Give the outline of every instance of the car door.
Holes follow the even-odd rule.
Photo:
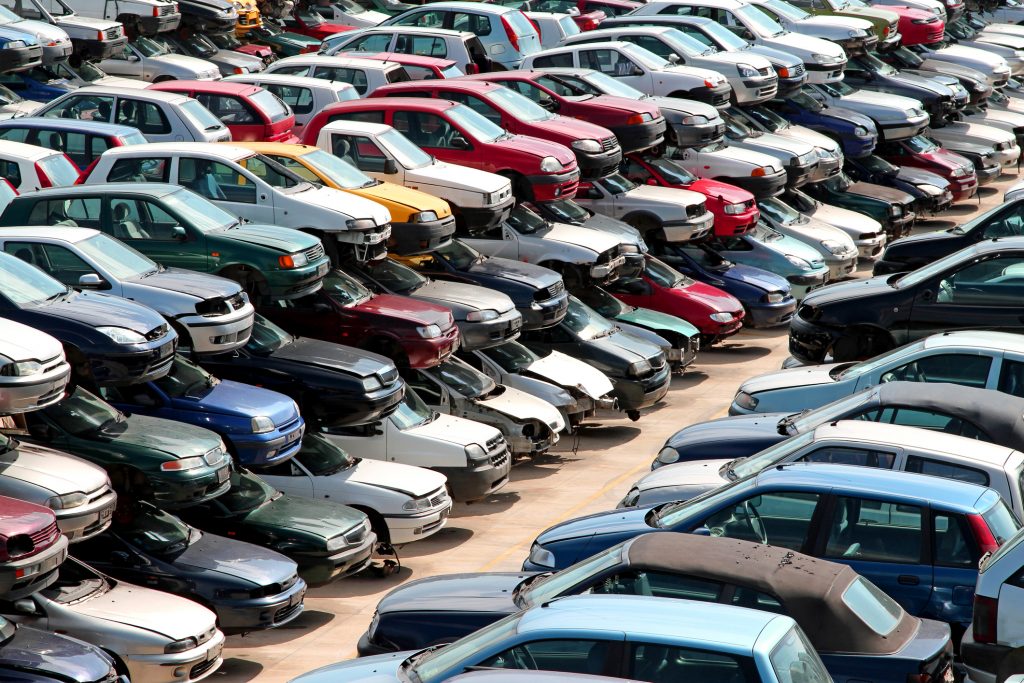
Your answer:
[[[932,510],[931,538],[933,571],[933,583],[929,606],[925,614],[937,619],[963,622],[970,620],[978,575],[978,564],[981,558],[981,553],[976,546],[969,522],[963,514]],[[1004,597],[1001,590],[1000,601]],[[1004,584],[1002,591],[1008,589]]]
[[[995,375],[993,359],[989,356],[964,352],[932,353],[924,351],[902,365],[877,368],[858,379],[856,389],[863,389],[881,383],[896,381],[905,381],[960,384],[977,388],[989,388],[995,384]]]
[[[612,627],[601,634],[601,638],[564,636],[556,639],[547,638],[530,641],[527,635],[522,641],[511,647],[504,647],[498,652],[493,651],[494,645],[476,655],[478,661],[464,662],[476,668],[489,669],[532,669],[582,674],[592,673],[616,675],[620,671],[624,633],[616,632]],[[461,672],[465,669],[447,672],[448,677]],[[662,680],[648,677],[639,679],[650,681]],[[543,638],[543,635],[533,635],[534,638]]]
[[[156,201],[148,197],[115,196],[106,198],[103,214],[110,234],[136,249],[162,265],[202,271],[207,271],[209,264],[205,236],[192,226],[184,225]]]
[[[116,53],[110,57],[99,62],[99,67],[109,75],[138,79],[142,79],[144,64],[142,55],[130,43],[125,45],[121,52]]]
[[[273,197],[270,192],[253,178],[251,174],[236,164],[187,155],[179,157],[177,169],[177,180],[179,184],[209,199],[225,210],[241,219],[262,224],[277,224]]]
[[[590,48],[580,50],[578,54],[579,64],[582,68],[591,68],[618,79],[642,92],[653,94],[653,84],[651,74],[641,66],[617,50],[608,48]]]
[[[165,105],[129,97],[118,96],[117,101],[114,122],[118,124],[132,127],[137,129],[145,136],[147,141],[153,143],[182,141],[185,137],[185,133],[179,121],[176,126],[170,121],[178,122],[178,117],[174,114],[169,115],[163,110]]]
[[[584,187],[582,183],[576,197],[576,201],[593,212],[610,216],[614,218],[619,218],[622,211],[615,201],[615,197],[596,181],[590,181]]]
[[[446,386],[422,372],[414,371],[403,377],[408,387],[412,388],[427,406],[438,412],[446,414],[452,414],[458,417],[468,417],[468,412],[457,410]]]
[[[690,527],[706,527],[710,535],[733,538],[785,547],[798,551],[805,552],[811,540],[811,531],[821,497],[820,493],[801,491],[769,491],[738,500],[725,506],[704,519],[703,523],[689,524]],[[681,528],[672,530],[685,531],[692,530]]]
[[[81,288],[80,279],[86,275],[100,275],[98,269],[92,264],[85,261],[82,257],[63,245],[14,240],[3,240],[3,251],[13,255],[35,266],[69,287]],[[110,280],[101,275],[104,279],[100,286],[88,286],[116,296],[123,296],[123,290],[120,282]]]
[[[392,126],[404,134],[426,151],[447,162],[466,165],[492,171],[497,170],[495,163],[475,149],[473,140],[462,131],[447,120],[433,113],[401,110],[392,112]]]
[[[193,97],[206,107],[231,130],[232,141],[263,141],[266,131],[266,126],[260,114],[246,101],[239,97],[210,93],[196,93]]]

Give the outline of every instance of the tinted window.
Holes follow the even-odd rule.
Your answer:
[[[22,182],[22,175],[19,163],[16,161],[0,159],[0,176],[9,181],[16,189],[19,188]]]
[[[440,27],[444,24],[445,14],[443,10],[431,10],[410,15],[405,17],[397,23],[400,25],[407,25],[427,27]]]
[[[276,84],[264,84],[262,87],[274,94],[288,105],[295,114],[308,114],[312,112],[314,104],[314,99],[312,91],[308,88]]]
[[[2,128],[0,131],[0,139],[21,142],[26,142],[29,134],[29,129],[23,128]]]
[[[366,110],[367,111],[346,112],[330,116],[330,121],[343,120],[358,121],[372,123],[384,123],[384,112],[380,111]]]
[[[826,557],[885,562],[916,563],[920,562],[921,539],[923,531],[921,509],[915,506],[845,497],[838,497],[830,524],[828,540],[825,552]]]
[[[472,13],[456,12],[453,15],[451,28],[458,31],[464,31],[472,33],[479,36],[489,36],[492,30],[490,19],[484,15]]]
[[[108,173],[107,180],[111,182],[154,182],[165,183],[169,182],[170,158],[122,158],[115,161]]]
[[[558,67],[572,67],[574,66],[572,53],[567,52],[558,54],[550,55],[540,56],[533,60],[533,68],[540,69]]]
[[[1021,527],[1020,523],[1016,518],[1013,513],[1000,498],[994,505],[982,514],[983,517],[997,543],[1001,544],[1013,537]]]
[[[629,59],[616,51],[607,49],[598,49],[594,50],[584,50],[579,53],[580,66],[597,70],[614,77],[625,77],[632,76],[637,66]]]
[[[612,643],[607,641],[581,639],[577,640],[561,639],[563,640],[547,640],[524,643],[481,662],[480,667],[506,669],[534,669],[578,673],[586,673],[603,671]]]
[[[999,379],[998,390],[1002,392],[1017,396],[1024,397],[1024,362],[1015,361],[1004,358],[1002,364]]]
[[[224,123],[230,125],[238,125],[262,123],[253,108],[241,99],[236,97],[206,93],[197,93],[195,99],[210,110],[214,115]]]
[[[345,51],[381,52],[387,51],[392,36],[389,34],[375,34],[354,40],[343,48]]]
[[[366,94],[368,82],[365,70],[342,67],[324,66],[317,66],[313,69],[312,76],[324,80],[345,82],[354,86],[360,95]]]
[[[942,566],[948,566],[970,568],[976,566],[971,533],[966,521],[962,515],[947,513],[936,512],[933,517],[934,537],[934,564]]]
[[[771,492],[749,498],[714,514],[706,520],[705,525],[710,528],[712,535],[765,543],[800,550],[806,542],[811,522],[819,496],[813,493]]]
[[[447,57],[447,48],[443,38],[418,35],[399,35],[396,40],[395,47],[395,52],[406,54],[434,57]]]
[[[989,476],[985,471],[963,465],[940,461],[919,456],[909,456],[907,460],[906,471],[958,480],[985,486],[989,485]]]
[[[399,111],[393,114],[393,127],[400,132],[404,133],[409,139],[418,145],[424,147],[455,149],[456,147],[452,145],[452,141],[456,136],[461,137],[455,129],[444,119],[436,115],[423,112]]]
[[[735,655],[680,647],[649,644],[638,644],[634,645],[627,676],[632,679],[657,683],[680,681],[699,681],[703,683],[757,683],[761,679],[751,658]]]
[[[850,447],[826,447],[818,449],[799,458],[800,461],[816,463],[826,463],[862,466],[891,469],[895,460],[895,454],[871,449]]]
[[[156,103],[127,99],[119,99],[117,107],[116,123],[134,127],[144,134],[167,134],[171,132],[171,128],[167,119],[160,107]]]
[[[23,261],[34,265],[56,279],[70,286],[77,286],[81,275],[95,273],[94,269],[80,257],[64,247],[50,244],[35,244],[20,242],[5,242],[4,251],[17,257]]]
[[[938,354],[917,359],[907,364],[884,373],[881,378],[881,382],[900,381],[933,382],[945,382],[981,388],[985,388],[992,359],[986,356],[959,354]]]
[[[1007,256],[1000,258],[994,258],[972,264],[942,278],[939,283],[939,290],[936,296],[936,303],[975,306],[1017,306],[1024,295],[1024,257]]]
[[[982,430],[972,423],[963,419],[935,411],[901,407],[889,407],[882,409],[873,409],[859,415],[855,419],[923,428],[980,440],[991,440]]]

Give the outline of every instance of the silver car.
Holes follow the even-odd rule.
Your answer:
[[[15,414],[43,408],[61,401],[69,379],[71,370],[60,342],[48,334],[14,321],[0,319],[0,395],[0,414]]]

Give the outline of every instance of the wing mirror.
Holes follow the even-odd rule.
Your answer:
[[[13,604],[15,611],[22,614],[33,615],[37,613],[36,605],[33,599],[24,599],[16,600]]]
[[[79,277],[78,285],[83,288],[98,288],[104,285],[103,279],[97,273],[86,273]]]
[[[398,168],[396,160],[388,158],[384,162],[383,169],[383,173],[389,175],[393,175],[398,173]]]
[[[184,227],[180,226],[174,226],[171,231],[171,236],[172,238],[183,242],[187,240],[187,233]]]
[[[680,63],[680,58],[678,54],[672,53],[667,57],[667,61],[668,61],[673,64],[676,64]]]
[[[709,527],[705,525],[701,526],[701,527],[694,529],[691,533],[695,535],[707,536],[711,536],[711,531]]]
[[[644,70],[640,67],[639,66],[635,66],[632,71],[630,75],[637,76],[642,76],[645,74]]]
[[[450,139],[450,146],[455,149],[464,150],[469,150],[470,146],[466,139],[460,135],[456,135]]]

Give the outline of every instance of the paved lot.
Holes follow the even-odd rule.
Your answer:
[[[549,456],[514,466],[509,484],[490,499],[470,505],[457,505],[447,527],[429,539],[399,549],[402,570],[389,578],[351,578],[309,592],[304,615],[282,629],[228,638],[224,666],[211,680],[277,683],[325,664],[355,657],[355,643],[366,628],[380,596],[406,580],[456,572],[517,571],[538,531],[562,520],[614,507],[631,483],[648,470],[650,462],[669,434],[688,424],[724,415],[738,383],[750,376],[779,368],[787,354],[787,328],[745,331],[712,350],[700,353],[696,366],[674,380],[664,403],[645,413],[638,423],[614,416],[586,426],[577,440],[565,438]],[[918,231],[949,228],[997,204],[1016,176],[1006,176],[982,190],[982,203],[961,204],[942,218],[919,224]],[[870,264],[860,265],[858,276],[870,275]]]

